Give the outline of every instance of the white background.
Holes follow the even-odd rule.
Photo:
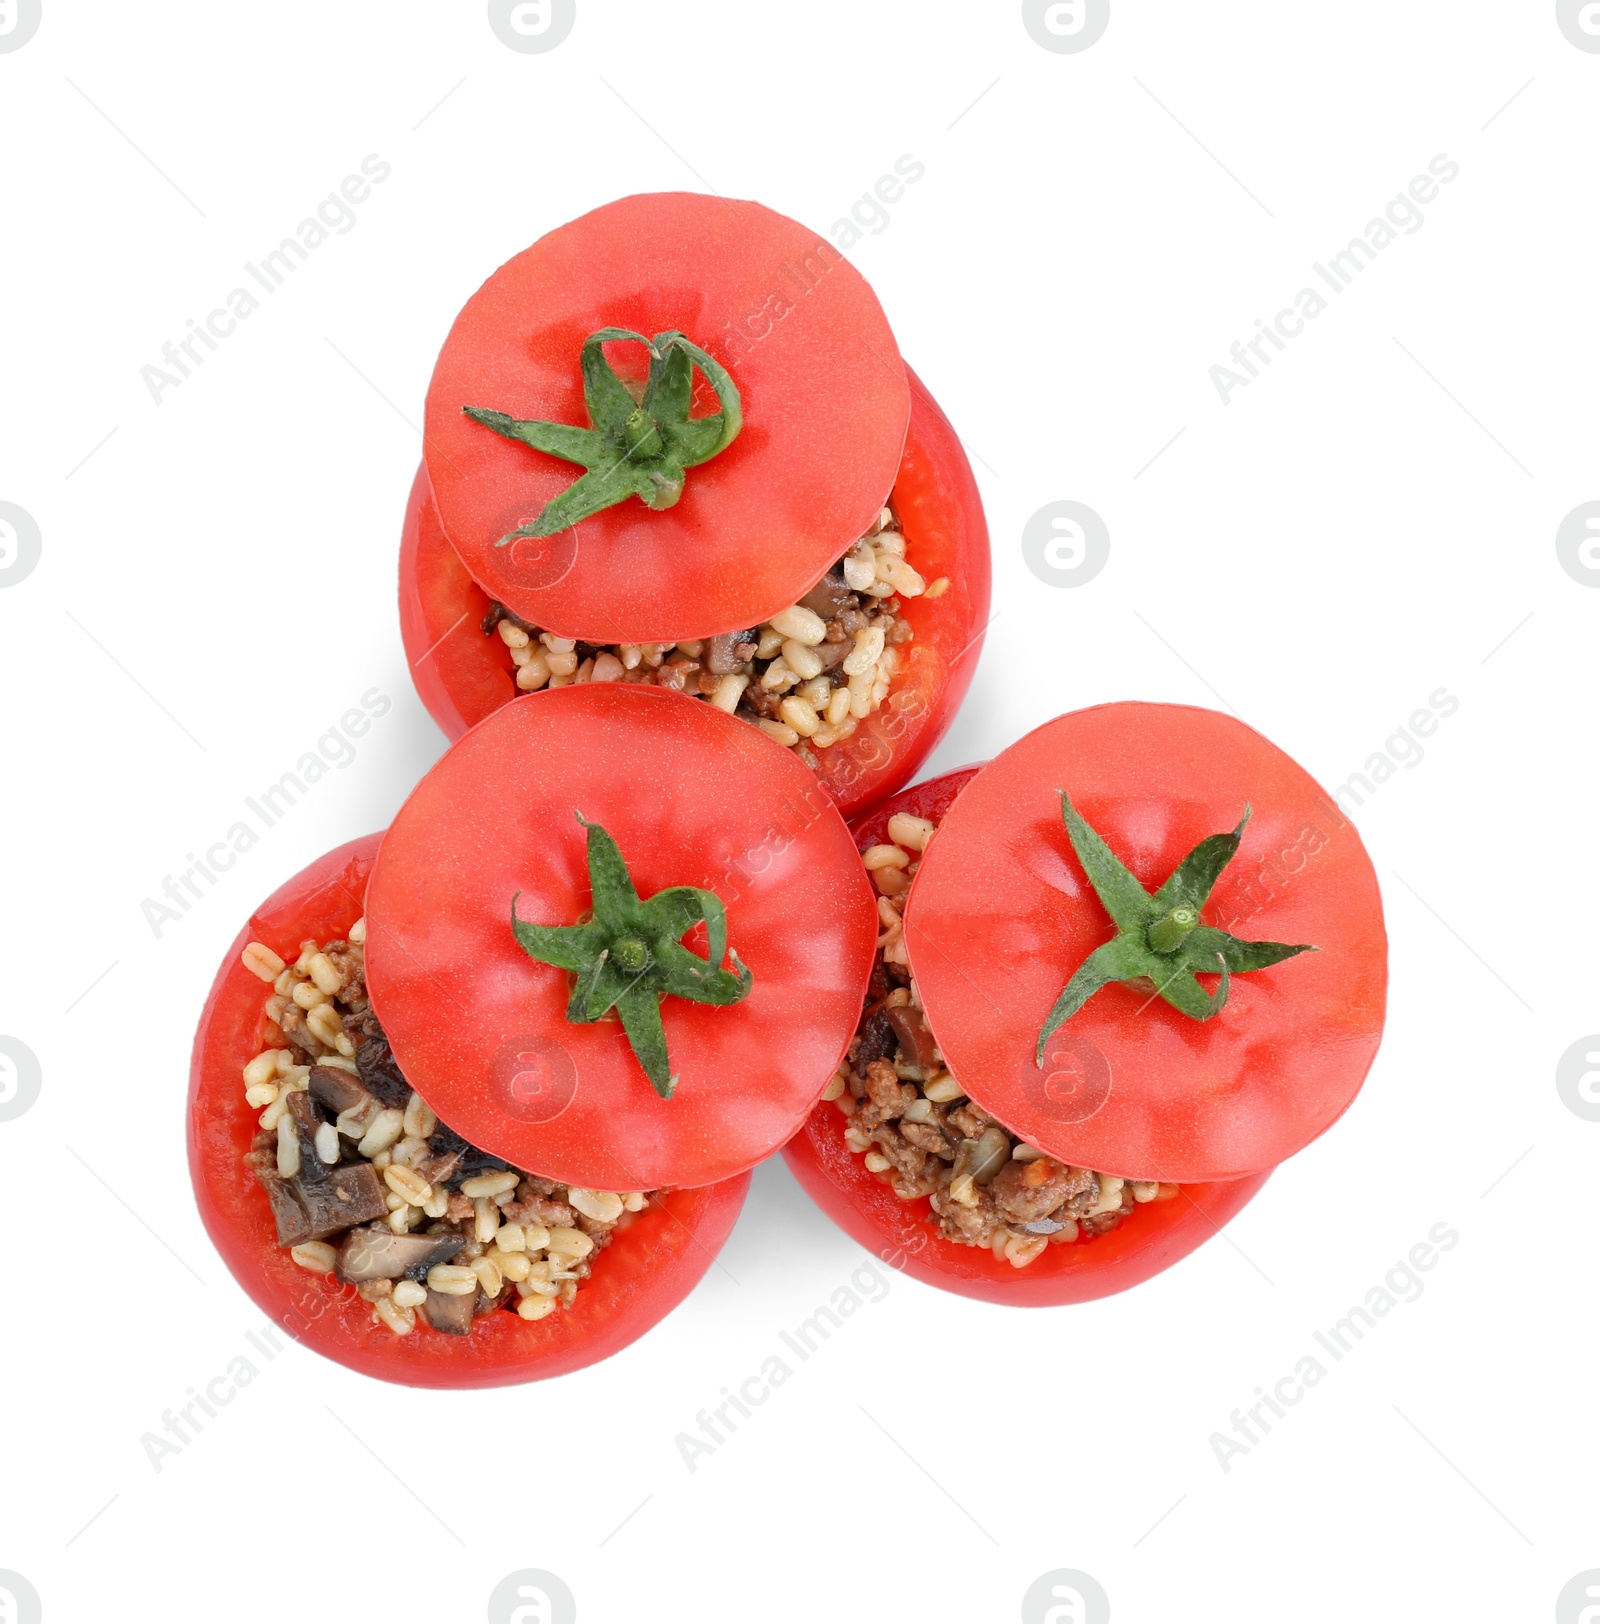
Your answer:
[[[1116,0],[1109,31],[1081,55],[1035,45],[1012,4],[580,0],[573,34],[551,54],[515,54],[475,3],[135,6],[47,0],[38,37],[0,60],[0,495],[38,520],[43,562],[0,596],[0,1030],[32,1046],[44,1068],[39,1103],[0,1129],[5,1407],[0,1564],[31,1579],[52,1622],[103,1617],[481,1619],[491,1587],[518,1567],[558,1572],[587,1620],[1015,1619],[1026,1587],[1055,1567],[1092,1573],[1119,1620],[1549,1619],[1562,1585],[1599,1562],[1594,1199],[1600,1132],[1557,1098],[1557,1058],[1598,1027],[1593,640],[1600,599],[1560,569],[1556,525],[1597,489],[1594,207],[1600,62],[1562,37],[1550,4]],[[1349,778],[1441,687],[1460,707],[1357,814],[1386,891],[1394,987],[1384,1051],[1349,1116],[1281,1171],[1223,1239],[1126,1297],[1028,1314],[959,1300],[899,1277],[692,1475],[674,1442],[864,1261],[777,1164],[764,1167],[722,1263],[669,1322],[614,1360],[554,1384],[458,1396],[381,1386],[292,1347],[158,1475],[140,1443],[262,1324],[202,1234],[183,1165],[183,1099],[192,1024],[223,949],[256,901],[326,847],[381,826],[444,744],[410,690],[394,612],[395,549],[430,365],[455,310],[491,269],[548,229],[618,194],[684,187],[758,199],[827,231],[905,153],[928,171],[852,255],[974,455],[993,533],[997,613],[972,694],[933,766],[978,760],[1066,708],[1132,697],[1231,707],[1333,786]],[[373,686],[391,713],[180,922],[154,937],[140,907]],[[1207,375],[1440,153],[1461,175],[1259,379],[1224,406]],[[337,235],[158,407],[139,377],[372,152],[394,169]],[[1274,1432],[1224,1473],[1209,1441],[1440,1222],[1460,1244]],[[1057,499],[1087,502],[1110,526],[1110,565],[1075,591],[1037,583],[1019,550],[1025,520]]]

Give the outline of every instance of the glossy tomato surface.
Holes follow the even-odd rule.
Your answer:
[[[904,910],[907,951],[929,1024],[949,1065],[982,1108],[1059,1159],[1115,1175],[1183,1183],[1231,1179],[1269,1170],[1326,1130],[1353,1101],[1377,1053],[1385,1012],[1388,948],[1374,867],[1344,812],[1292,758],[1234,717],[1192,707],[1127,703],[1070,713],[1036,730],[986,765],[955,801],[925,853]],[[1237,856],[1222,872],[1201,918],[1242,938],[1317,947],[1267,969],[1233,975],[1228,1003],[1209,1020],[1192,1020],[1144,988],[1114,982],[1098,991],[1054,1036],[1044,1071],[1034,1061],[1045,1016],[1074,972],[1116,930],[1080,867],[1062,822],[1062,790],[1148,892],[1156,889],[1203,838],[1233,830],[1248,804],[1253,812]]]
[[[1051,1306],[1086,1301],[1118,1293],[1167,1269],[1209,1239],[1257,1193],[1268,1174],[1239,1181],[1185,1186],[1172,1201],[1141,1204],[1127,1221],[1107,1235],[1051,1248],[1021,1270],[988,1250],[956,1244],[937,1233],[926,1197],[910,1203],[899,1198],[844,1142],[845,1118],[830,1102],[820,1103],[784,1150],[785,1161],[808,1193],[851,1237],[886,1262],[924,1282],[968,1297],[1015,1306]],[[860,850],[886,840],[888,817],[901,810],[939,823],[979,768],[965,768],[909,788],[852,828]]]
[[[873,959],[877,912],[847,827],[796,756],[725,712],[653,688],[587,683],[501,708],[452,747],[402,806],[379,851],[368,894],[366,962],[372,1002],[403,1071],[444,1120],[470,1140],[514,1163],[581,1186],[629,1190],[709,1184],[749,1169],[792,1135],[832,1075],[853,1033]],[[520,919],[553,927],[576,924],[592,906],[581,813],[613,836],[642,898],[676,885],[714,890],[726,909],[728,944],[754,976],[748,997],[721,1008],[668,997],[660,1008],[677,1089],[665,1100],[652,1089],[617,1020],[568,1022],[569,973],[528,958],[510,927],[513,897]],[[686,945],[704,955],[706,931],[697,925]]]
[[[734,1225],[747,1191],[748,1177],[663,1197],[605,1248],[571,1308],[530,1323],[506,1311],[479,1320],[468,1337],[445,1336],[421,1326],[403,1338],[371,1320],[371,1308],[352,1287],[301,1269],[278,1244],[267,1197],[244,1160],[257,1128],[257,1113],[244,1102],[242,1068],[262,1047],[262,1007],[270,989],[239,962],[243,947],[257,939],[291,959],[304,936],[324,941],[344,935],[362,913],[364,893],[380,837],[373,835],[332,851],[279,889],[253,915],[228,952],[205,1005],[194,1045],[187,1113],[189,1162],[197,1203],[210,1238],[238,1283],[269,1318],[314,1351],[367,1376],[424,1387],[473,1388],[532,1381],[584,1367],[624,1348],[670,1312],[702,1277]]]
[[[867,527],[895,478],[911,410],[906,375],[888,323],[870,287],[826,239],[762,205],[693,194],[647,194],[621,199],[556,229],[500,268],[466,304],[445,341],[427,395],[425,457],[442,526],[474,579],[522,618],[564,637],[600,642],[661,642],[743,630],[796,601]],[[743,430],[728,448],[689,472],[678,504],[655,512],[633,497],[556,536],[497,544],[572,483],[582,470],[464,417],[468,405],[534,420],[588,427],[578,354],[588,336],[609,327],[650,335],[679,330],[728,369],[742,397]],[[624,381],[645,377],[647,353],[638,343],[609,343],[604,351]],[[716,410],[709,389],[701,388],[698,416]]]
[[[891,499],[907,536],[908,556],[927,581],[948,577],[950,588],[937,598],[904,599],[901,613],[916,630],[885,704],[849,738],[821,753],[819,780],[847,818],[858,816],[912,777],[943,736],[967,691],[978,660],[990,606],[990,551],[986,522],[971,468],[954,430],[920,380],[911,375],[913,413]],[[481,631],[490,596],[476,584],[444,535],[424,465],[413,484],[403,527],[400,569],[400,625],[413,682],[428,711],[452,741],[516,695],[513,660],[501,639]]]

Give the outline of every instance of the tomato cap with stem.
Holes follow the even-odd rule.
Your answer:
[[[963,789],[927,846],[903,909],[906,952],[929,1026],[953,1074],[979,1107],[1055,1159],[1115,1176],[1180,1184],[1240,1178],[1272,1168],[1327,1130],[1356,1098],[1381,1042],[1386,1003],[1387,947],[1377,875],[1348,816],[1289,755],[1233,717],[1189,706],[1121,702],[1074,712],[1048,722],[997,756]],[[1154,994],[1154,985],[1108,980],[1040,1045],[1040,1032],[1081,966],[1107,944],[1107,909],[1063,819],[1060,786],[1138,884],[1117,907],[1155,924],[1178,904],[1172,893],[1152,920],[1155,894],[1177,875],[1192,885],[1233,847],[1233,836],[1214,834],[1254,807],[1232,859],[1219,867],[1204,906],[1232,934],[1318,948],[1232,979],[1226,1004],[1202,1021]]]
[[[870,972],[878,925],[871,890],[843,821],[800,758],[726,712],[650,686],[590,682],[522,698],[491,714],[447,752],[401,806],[381,846],[368,892],[365,960],[370,997],[401,1069],[439,1115],[472,1143],[518,1166],[582,1187],[618,1190],[689,1188],[736,1175],[763,1159],[792,1133],[826,1085],[850,1039]],[[536,927],[613,927],[630,890],[661,913],[611,936],[664,957],[684,988],[696,977],[723,1005],[652,993],[676,1084],[663,1098],[618,1018],[569,1020],[581,957]],[[593,966],[608,945],[595,930],[580,1015],[618,988]],[[627,860],[628,880],[602,862],[598,897],[589,854],[612,843]],[[530,956],[511,923],[512,897],[524,937],[568,962],[551,967]],[[699,959],[701,929],[712,952],[736,945],[739,971]],[[581,828],[574,808],[607,833]]]

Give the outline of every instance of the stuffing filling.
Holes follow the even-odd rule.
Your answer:
[[[496,601],[483,621],[483,632],[503,639],[516,666],[516,689],[528,692],[594,680],[653,684],[697,696],[746,719],[817,768],[816,753],[850,736],[884,701],[899,666],[899,649],[913,638],[913,627],[899,613],[903,600],[914,597],[938,598],[950,585],[946,576],[927,584],[906,559],[906,542],[891,508],[884,507],[872,529],[801,600],[748,631],[671,644],[601,645],[555,637],[520,619]]]
[[[823,1094],[846,1118],[844,1139],[865,1165],[906,1202],[927,1198],[939,1233],[950,1242],[991,1249],[1019,1269],[1035,1261],[1049,1246],[1089,1241],[1121,1225],[1142,1203],[1172,1199],[1180,1192],[1176,1184],[1129,1180],[1065,1164],[1023,1140],[969,1100],[942,1060],[908,967],[901,918],[904,899],[936,824],[901,812],[888,820],[888,841],[865,850],[862,858],[877,891],[881,926],[877,958],[859,1026],[843,1066]]]
[[[243,1069],[246,1102],[261,1115],[246,1162],[268,1194],[280,1243],[301,1267],[354,1286],[378,1322],[399,1337],[423,1324],[447,1335],[469,1335],[476,1320],[502,1309],[534,1321],[571,1304],[601,1249],[649,1203],[650,1193],[575,1188],[531,1174],[474,1147],[441,1122],[403,1077],[368,1002],[364,978],[364,919],[343,939],[326,943],[304,940],[292,965],[264,944],[251,942],[242,962],[272,988],[264,1006],[265,1046]]]

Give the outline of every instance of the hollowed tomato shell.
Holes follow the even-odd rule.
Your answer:
[[[733,1227],[748,1190],[748,1174],[695,1190],[672,1191],[620,1233],[600,1256],[572,1306],[533,1323],[503,1311],[479,1320],[466,1338],[439,1334],[422,1325],[403,1338],[371,1320],[371,1308],[351,1287],[300,1268],[278,1244],[266,1195],[244,1162],[260,1115],[243,1099],[242,1068],[261,1048],[262,1007],[271,990],[239,960],[245,945],[256,939],[291,958],[305,936],[324,941],[343,936],[362,913],[365,890],[380,837],[375,834],[333,850],[281,887],[251,916],[222,963],[202,1014],[193,1049],[187,1117],[189,1163],[197,1204],[210,1238],[238,1283],[268,1318],[318,1353],[366,1376],[421,1387],[476,1388],[527,1382],[582,1368],[619,1351],[647,1331],[684,1299],[708,1269]]]
[[[844,1143],[845,1118],[830,1101],[819,1104],[784,1150],[784,1159],[804,1189],[844,1231],[882,1260],[923,1282],[971,1298],[1018,1307],[1058,1306],[1113,1295],[1159,1274],[1202,1245],[1251,1200],[1270,1175],[1263,1173],[1239,1181],[1185,1185],[1174,1200],[1141,1204],[1127,1221],[1107,1235],[1050,1248],[1021,1270],[986,1249],[955,1244],[937,1233],[927,1199],[903,1201]],[[888,817],[901,810],[939,822],[979,769],[967,767],[905,790],[874,814],[852,826],[860,850],[885,840]]]
[[[625,197],[554,230],[496,271],[464,306],[443,345],[427,395],[425,457],[443,529],[475,579],[521,617],[562,636],[606,643],[669,641],[743,630],[796,601],[866,528],[894,479],[911,410],[906,376],[890,327],[871,288],[826,239],[760,204],[678,192]],[[690,469],[678,504],[655,512],[633,497],[554,537],[497,545],[577,478],[583,470],[499,435],[463,415],[466,406],[502,411],[516,418],[588,426],[578,354],[590,334],[609,327],[652,335],[680,330],[728,369],[742,397],[743,429],[715,458]],[[638,343],[612,343],[606,351],[621,376],[643,378],[648,356]],[[701,384],[695,415],[716,410],[710,389]]]
[[[990,606],[991,570],[988,531],[975,479],[956,433],[921,381],[908,369],[912,403],[910,425],[891,495],[914,565],[929,583],[945,576],[951,585],[939,598],[903,599],[901,613],[915,628],[886,703],[849,738],[820,753],[819,781],[847,819],[861,814],[910,779],[942,738],[966,693],[980,654]],[[424,464],[419,469],[408,499],[400,549],[399,602],[402,637],[414,685],[429,713],[452,741],[517,695],[510,652],[500,638],[481,631],[491,598],[475,581],[443,532]]]
[[[411,794],[383,839],[368,892],[366,962],[372,1003],[403,1071],[445,1121],[473,1142],[513,1163],[577,1185],[618,1190],[688,1187],[729,1178],[764,1159],[794,1132],[836,1068],[854,1030],[874,951],[877,915],[847,827],[796,756],[720,709],[647,687],[586,683],[499,709],[454,745]],[[754,975],[749,996],[723,1008],[667,997],[661,1010],[676,1092],[658,1098],[615,1017],[580,1025],[568,1021],[569,973],[530,959],[512,933],[512,897],[521,919],[553,926],[576,924],[591,908],[585,833],[576,814],[604,827],[617,843],[641,898],[675,885],[714,890],[726,909],[728,944]],[[687,944],[704,956],[705,928],[697,925]]]
[[[1186,706],[1120,703],[1070,713],[1040,727],[984,766],[954,802],[922,860],[905,905],[906,948],[928,1021],[946,1061],[976,1102],[1017,1134],[1062,1160],[1120,1176],[1180,1183],[1239,1178],[1271,1169],[1328,1129],[1354,1100],[1377,1053],[1386,1010],[1387,946],[1377,876],[1353,826],[1338,805],[1284,752],[1234,717]],[[1153,892],[1203,838],[1234,829],[1247,805],[1253,810],[1238,853],[1220,874],[1202,919],[1242,938],[1316,947],[1266,969],[1233,975],[1228,1003],[1204,1022],[1184,1015],[1147,989],[1116,983],[1103,987],[1056,1033],[1044,1071],[1034,1061],[1046,1015],[1074,972],[1115,930],[1076,858],[1062,820],[1061,790],[1147,890]]]

